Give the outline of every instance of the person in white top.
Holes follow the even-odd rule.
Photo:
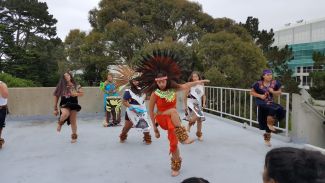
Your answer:
[[[197,123],[197,128],[196,137],[197,135],[199,141],[203,141],[202,132],[202,122],[205,121],[205,117],[203,112],[203,108],[205,108],[206,104],[206,98],[203,84],[200,84],[193,86],[188,90],[185,91],[184,96],[184,108],[186,117],[185,118],[189,123],[187,129],[189,133],[190,131],[191,126],[195,124],[196,121]],[[190,82],[201,80],[201,78],[199,72],[195,71],[193,71],[190,76],[188,80]]]
[[[5,126],[5,120],[7,113],[7,99],[9,95],[8,91],[8,87],[7,86],[4,82],[0,81],[0,149],[1,149],[5,141],[4,140],[1,136],[2,136],[2,131]]]

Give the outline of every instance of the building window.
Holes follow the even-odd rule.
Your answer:
[[[311,78],[308,76],[303,76],[303,80],[302,85],[305,86],[310,86],[311,82]]]
[[[295,68],[297,69],[296,73],[300,73],[300,67]]]
[[[308,74],[309,73],[312,72],[313,69],[312,66],[308,66],[307,69]]]
[[[308,73],[312,72],[312,67],[310,66],[306,67],[303,67],[303,73]]]
[[[301,82],[300,77],[301,76],[296,76],[296,82],[300,83]]]

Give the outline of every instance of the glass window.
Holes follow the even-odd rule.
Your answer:
[[[311,77],[307,76],[307,85],[310,86],[311,86]]]
[[[300,83],[300,76],[296,76],[296,82]]]
[[[297,71],[295,72],[300,73],[300,67],[297,67]]]
[[[310,86],[311,82],[311,78],[308,76],[303,76],[303,80],[302,85],[305,86]]]
[[[312,66],[308,66],[307,69],[308,74],[309,73],[312,72]]]
[[[303,73],[308,73],[312,72],[312,66],[306,66],[308,67],[303,67]]]

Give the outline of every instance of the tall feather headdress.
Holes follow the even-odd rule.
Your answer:
[[[142,74],[138,77],[139,83],[140,81],[139,86],[146,92],[151,92],[156,89],[155,86],[155,80],[158,76],[160,74],[166,76],[167,76],[167,80],[175,82],[179,82],[179,80],[181,76],[181,70],[178,64],[179,60],[175,54],[168,50],[156,50],[152,52],[154,53],[142,57],[142,58],[137,64],[135,68],[135,71],[139,72]]]

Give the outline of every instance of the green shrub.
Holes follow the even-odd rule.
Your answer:
[[[0,80],[6,83],[8,87],[35,87],[40,85],[30,80],[23,79],[14,77],[12,75],[5,73],[0,73]]]

